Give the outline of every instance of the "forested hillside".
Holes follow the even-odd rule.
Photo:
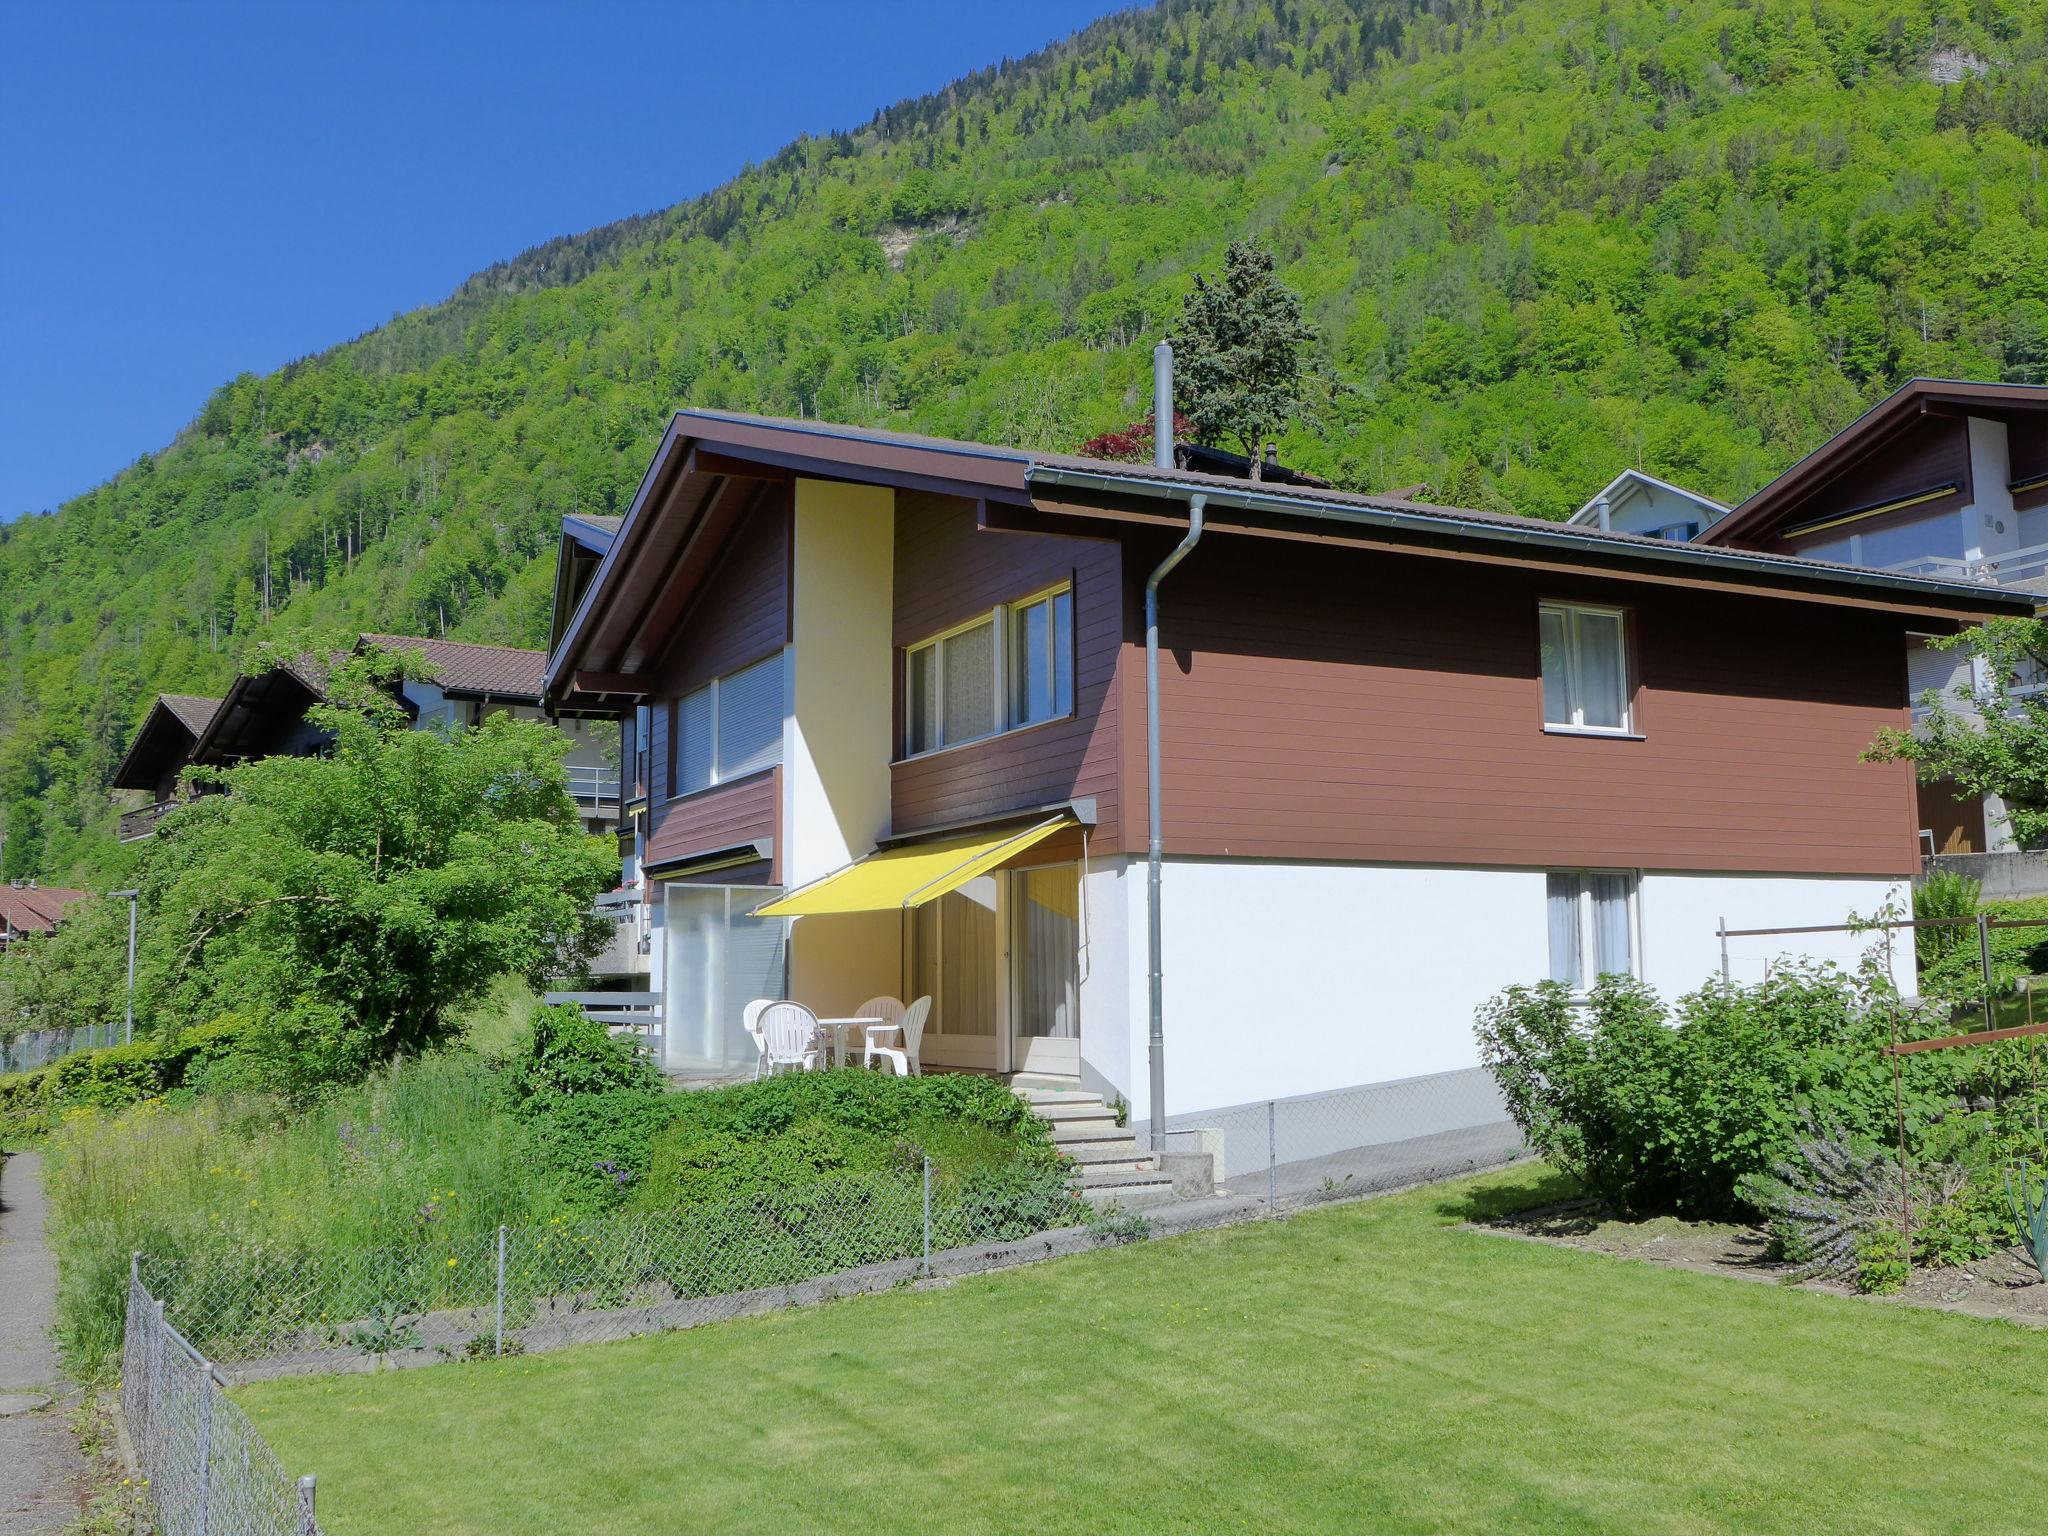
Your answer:
[[[1266,239],[1320,330],[1332,401],[1282,443],[1283,458],[1360,489],[1427,480],[1446,498],[1557,518],[1629,462],[1729,499],[1747,492],[1908,374],[2048,379],[2048,244],[2041,233],[2048,118],[2048,12],[2016,0],[1431,0],[1172,0],[879,113],[865,128],[803,140],[698,201],[542,247],[470,279],[446,302],[271,375],[226,383],[177,441],[55,512],[0,527],[0,874],[116,874],[104,780],[153,692],[217,690],[253,644],[372,627],[539,645],[559,515],[621,510],[671,409],[689,403],[876,424],[1066,448],[1141,411],[1150,344],[1233,235]]]

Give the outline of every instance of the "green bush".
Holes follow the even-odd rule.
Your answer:
[[[1910,1275],[1905,1234],[1896,1226],[1878,1226],[1866,1233],[1856,1244],[1855,1289],[1866,1294],[1893,1294],[1903,1289]]]
[[[1921,990],[1926,997],[1947,1004],[1975,1004],[1983,999],[1983,970],[1978,933],[1974,927],[1920,930],[1917,937],[1922,949],[1920,972]],[[2021,928],[1992,928],[1988,935],[1994,991],[2009,992],[2022,978],[2048,972],[2048,926]],[[1993,917],[2010,921],[2037,921],[2048,919],[2048,898],[2034,897],[1984,903],[1982,910]],[[1933,944],[1934,956],[1929,960],[1925,947]]]
[[[635,1194],[649,1164],[654,1137],[672,1120],[680,1096],[655,1090],[627,1088],[562,1097],[530,1113],[524,1127],[532,1168],[557,1188],[570,1208],[593,1213],[618,1207]]]
[[[1558,983],[1507,990],[1480,1009],[1477,1028],[1484,1060],[1530,1143],[1619,1212],[1673,1210],[1710,1218],[1750,1214],[1754,1208],[1737,1187],[1792,1151],[1805,1115],[1856,1138],[1880,1141],[1894,1137],[1897,1111],[1891,1065],[1881,1050],[1890,1038],[1897,1001],[1877,971],[1848,975],[1831,966],[1785,966],[1754,987],[1714,982],[1681,1000],[1673,1019],[1644,985],[1626,977],[1604,976],[1584,1005],[1574,1004]],[[1915,1056],[1902,1069],[1909,1132],[1916,1146],[1956,1105],[1955,1065]],[[1924,1034],[1935,1026],[1926,1018],[1902,1015],[1905,1033]]]
[[[577,1095],[607,1094],[622,1090],[660,1091],[660,1075],[600,1023],[590,1020],[574,1005],[563,1004],[537,1009],[527,1044],[511,1064],[505,1078],[509,1100],[517,1113],[532,1114]]]

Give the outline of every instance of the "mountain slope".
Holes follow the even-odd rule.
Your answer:
[[[1336,389],[1328,408],[1281,445],[1287,460],[1368,489],[1425,479],[1447,498],[1559,517],[1629,461],[1733,500],[1908,374],[2048,377],[2048,243],[2042,240],[2041,160],[2048,143],[2048,23],[2037,6],[1977,0],[1965,21],[1932,0],[1704,0],[1681,7],[1608,0],[1172,0],[884,111],[860,131],[801,141],[698,201],[544,246],[471,279],[447,301],[279,372],[225,385],[174,444],[56,512],[0,529],[0,874],[116,872],[103,782],[150,693],[218,689],[253,645],[378,627],[538,645],[558,516],[621,510],[670,409],[692,402],[1065,448],[1142,410],[1150,348],[1197,270],[1247,230],[1270,241],[1321,330]]]

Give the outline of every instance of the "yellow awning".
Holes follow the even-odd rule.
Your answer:
[[[754,916],[797,916],[895,910],[919,907],[994,869],[1070,824],[1068,816],[1057,816],[1022,831],[958,836],[880,850],[849,866],[754,910]]]

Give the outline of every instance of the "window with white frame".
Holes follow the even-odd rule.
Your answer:
[[[1550,729],[1619,733],[1631,732],[1630,690],[1624,612],[1616,608],[1546,602],[1539,607],[1542,682],[1545,726]]]
[[[713,681],[674,701],[670,721],[670,750],[673,769],[671,795],[686,795],[757,772],[781,761],[785,695],[783,653],[779,652]]]
[[[1575,993],[1588,992],[1597,976],[1612,973],[1632,975],[1636,972],[1636,905],[1638,878],[1633,872],[1570,871],[1549,873],[1545,886],[1550,978],[1568,986]]]
[[[1074,708],[1071,584],[1064,584],[994,610],[905,651],[905,756],[911,756],[1068,716]]]

